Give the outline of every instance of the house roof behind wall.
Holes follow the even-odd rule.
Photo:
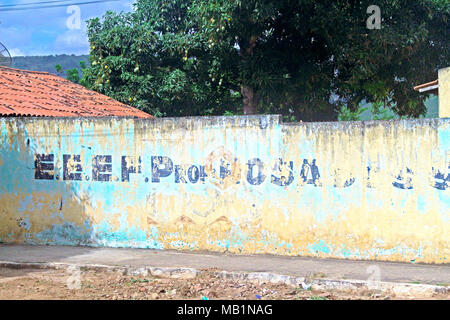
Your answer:
[[[143,118],[153,118],[153,116],[133,107],[127,105],[58,76],[44,72],[40,72],[16,69],[0,66],[0,116],[31,116],[54,117],[96,117],[117,116]]]
[[[422,93],[424,92],[436,94],[437,96],[439,87],[439,81],[437,80],[430,82],[416,86],[415,85],[414,90]]]

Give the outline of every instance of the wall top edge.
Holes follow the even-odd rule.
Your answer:
[[[245,116],[209,116],[187,117],[174,117],[147,119],[143,119],[131,117],[35,117],[0,117],[0,122],[11,123],[15,122],[20,123],[27,123],[38,122],[47,123],[54,122],[95,123],[104,123],[121,121],[132,122],[139,125],[168,125],[174,127],[182,127],[194,125],[199,126],[230,125],[237,127],[242,127],[256,125],[263,129],[269,126],[280,125],[287,128],[294,127],[348,127],[387,126],[398,124],[403,126],[432,124],[437,125],[450,123],[450,118],[405,119],[397,120],[381,120],[359,121],[312,122],[283,122],[281,115],[247,115]]]
[[[233,123],[240,122],[260,122],[261,119],[274,123],[282,123],[281,115],[245,115],[240,116],[202,116],[180,117],[170,117],[147,119],[132,117],[104,116],[106,117],[0,117],[0,121],[14,121],[31,122],[40,121],[44,122],[59,121],[87,121],[91,122],[94,121],[103,122],[113,120],[115,121],[120,120],[125,120],[129,121],[150,123],[167,122],[192,122],[194,121],[208,123],[216,123],[229,122]]]

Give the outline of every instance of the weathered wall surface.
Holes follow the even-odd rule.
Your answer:
[[[438,100],[439,98],[439,118],[450,118],[450,66],[444,69],[440,69],[438,73],[439,89]]]
[[[450,250],[450,119],[360,122],[281,124],[277,115],[256,117],[228,117],[143,120],[109,118],[97,119],[0,118],[1,142],[0,155],[0,240],[6,242],[131,247],[170,249],[223,251],[246,254],[264,253],[359,259],[448,263]]]

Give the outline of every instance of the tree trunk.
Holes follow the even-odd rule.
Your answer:
[[[256,99],[254,95],[254,89],[244,84],[241,87],[241,91],[243,98],[243,107],[244,115],[250,115],[257,114],[257,103]]]

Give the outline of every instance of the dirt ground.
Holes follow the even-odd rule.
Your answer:
[[[255,283],[248,281],[224,279],[215,276],[212,269],[193,279],[170,279],[124,275],[120,272],[83,270],[62,270],[16,269],[0,268],[0,299],[5,300],[13,299],[26,300],[40,299],[49,300],[81,299],[86,300],[170,300],[174,299],[183,300],[198,299],[225,300],[279,300],[349,300],[360,299],[364,300],[417,299],[427,299],[450,300],[450,294],[437,294],[431,297],[414,296],[402,297],[373,291],[363,290],[344,292],[331,291],[325,292],[293,287],[288,285],[265,283]]]

